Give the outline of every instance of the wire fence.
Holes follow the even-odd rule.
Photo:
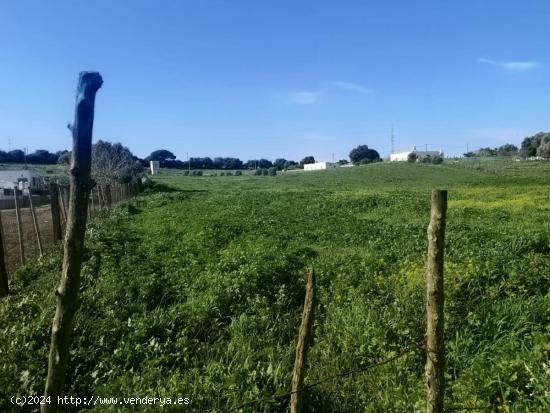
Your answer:
[[[39,195],[26,191],[12,190],[11,193],[4,192],[4,197],[0,203],[1,241],[3,245],[5,266],[8,275],[11,280],[17,269],[22,265],[39,257],[48,249],[59,243],[64,235],[69,204],[69,186],[59,186],[51,183],[49,192],[43,192]],[[95,218],[118,203],[123,202],[137,195],[139,191],[138,184],[114,184],[102,186],[95,186],[91,191],[88,202],[88,218]]]

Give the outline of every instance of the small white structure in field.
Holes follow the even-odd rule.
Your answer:
[[[150,165],[151,175],[157,175],[159,172],[160,166],[160,162],[158,161],[150,161]]]
[[[336,164],[331,162],[325,161],[321,161],[323,162],[318,162],[310,164],[304,164],[304,171],[321,170],[336,168]]]
[[[13,194],[14,187],[18,187],[18,190],[28,192],[29,189],[33,190],[35,189],[39,189],[42,183],[42,178],[36,171],[28,170],[0,170],[0,187],[6,195],[7,193]]]
[[[410,154],[415,153],[419,159],[428,156],[432,157],[435,156],[439,156],[443,157],[444,155],[442,150],[436,151],[417,151],[415,146],[412,150],[390,154],[390,161],[407,161]]]

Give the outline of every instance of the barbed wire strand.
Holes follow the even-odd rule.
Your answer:
[[[309,389],[339,377],[343,377],[365,372],[379,366],[387,364],[400,358],[409,353],[417,347],[417,345],[413,345],[404,348],[398,353],[391,357],[363,367],[341,372],[333,375],[326,376],[320,379],[306,385],[302,386],[302,388],[296,391],[291,391],[283,394],[270,396],[249,401],[225,410],[208,410],[205,412],[214,413],[228,413],[237,411],[241,409],[255,404],[279,400],[289,397],[295,393],[303,392]]]

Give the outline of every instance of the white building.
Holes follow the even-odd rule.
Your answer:
[[[157,175],[159,172],[160,166],[160,162],[158,161],[150,161],[150,165],[151,175]]]
[[[325,161],[321,161],[323,162],[318,162],[310,164],[304,164],[304,171],[318,170],[322,170],[334,168],[336,167],[336,164],[331,162]]]
[[[436,151],[417,151],[415,146],[412,150],[390,154],[390,161],[407,161],[410,154],[415,153],[419,159],[428,156],[432,157],[435,156],[439,156],[443,157],[444,155],[442,150]]]
[[[42,185],[42,178],[36,171],[28,170],[0,170],[0,188],[5,192],[11,190],[16,186],[20,191],[24,191],[28,193],[28,189],[34,190],[35,189],[39,189]]]

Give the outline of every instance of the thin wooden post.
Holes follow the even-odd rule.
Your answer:
[[[427,358],[425,371],[427,386],[427,413],[443,413],[445,384],[444,379],[445,360],[444,339],[444,278],[443,274],[446,214],[447,206],[447,190],[433,190],[431,198],[431,214],[430,223],[427,231],[428,241],[428,247],[426,273],[427,297],[426,307],[427,317],[426,349],[427,353]]]
[[[62,233],[61,220],[59,200],[59,186],[55,183],[51,182],[49,186],[51,211],[52,216],[53,234],[54,242],[61,241],[63,236]]]
[[[92,213],[90,217],[94,216],[95,214],[95,205],[94,198],[93,187],[90,192],[91,208]]]
[[[104,202],[102,198],[101,188],[98,184],[97,189],[98,200],[99,210],[102,211],[104,210]]]
[[[111,187],[108,183],[104,188],[105,197],[106,203],[108,209],[111,209],[112,205],[111,191]]]
[[[39,252],[39,255],[42,256],[43,254],[42,244],[40,236],[40,231],[33,204],[32,201],[32,196],[30,188],[29,189],[28,197],[29,199],[29,206],[31,213],[35,233]]]
[[[51,341],[45,390],[45,398],[50,403],[41,405],[41,413],[55,413],[63,410],[67,407],[58,405],[58,397],[63,394],[65,375],[69,359],[69,354],[73,325],[73,319],[78,306],[78,295],[87,216],[87,203],[91,188],[91,154],[95,96],[103,82],[99,72],[80,72],[77,90],[74,124],[69,128],[72,132],[73,144],[70,172],[70,188],[69,209],[64,247],[64,254],[61,278],[56,293],[56,311],[53,319]]]
[[[1,214],[1,209],[0,211],[0,297],[3,297],[9,295],[9,287],[8,276],[5,263],[5,253],[3,237],[3,230]]]
[[[296,346],[294,367],[292,376],[291,389],[290,413],[300,413],[302,404],[302,390],[307,352],[310,340],[310,332],[312,323],[313,315],[314,285],[314,272],[312,268],[307,272],[306,290],[301,322]]]
[[[21,218],[17,192],[18,188],[14,186],[14,200],[16,216],[18,235],[20,254],[20,259],[21,265],[25,265],[25,255],[23,235]]]
[[[63,193],[66,190],[62,187],[60,187],[60,195],[61,209],[65,225],[65,229],[66,231],[67,221],[67,210],[65,204]]]

